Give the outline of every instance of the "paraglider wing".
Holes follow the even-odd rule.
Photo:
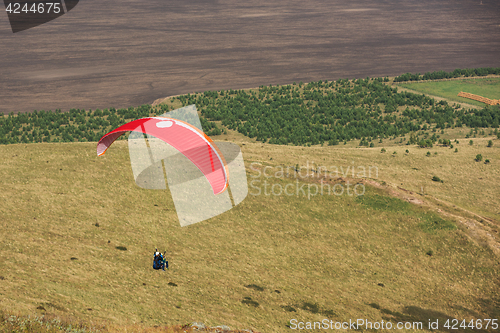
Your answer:
[[[180,152],[196,165],[208,180],[212,188],[214,194],[220,194],[227,188],[228,178],[227,165],[222,155],[212,140],[201,131],[195,127],[185,122],[176,119],[161,117],[148,117],[132,121],[123,125],[103,136],[97,144],[97,156],[103,155],[112,143],[120,136],[129,131],[141,132],[158,138],[169,144]]]

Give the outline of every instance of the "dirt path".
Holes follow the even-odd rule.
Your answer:
[[[500,258],[500,221],[477,214],[469,210],[459,207],[452,203],[434,197],[427,194],[423,195],[406,189],[397,185],[383,181],[382,183],[371,179],[342,177],[333,178],[321,176],[317,176],[312,169],[307,172],[312,177],[305,177],[301,180],[312,183],[319,183],[321,182],[333,185],[337,183],[364,184],[383,190],[389,195],[411,203],[411,204],[424,206],[436,212],[446,219],[455,221],[461,230],[477,244],[481,246],[485,246],[491,249],[496,256]],[[293,166],[280,166],[288,170],[293,170]]]
[[[427,195],[418,194],[393,184],[382,185],[376,181],[370,180],[359,180],[369,185],[386,190],[388,194],[413,204],[426,206],[435,211],[444,217],[453,220],[463,227],[462,230],[473,240],[480,245],[489,247],[494,252],[496,256],[500,257],[500,222],[490,218],[482,216],[471,211],[457,206],[452,203]]]

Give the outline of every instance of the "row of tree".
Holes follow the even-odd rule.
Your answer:
[[[232,129],[257,140],[274,144],[313,145],[327,143],[331,145],[358,139],[362,145],[371,145],[373,139],[402,136],[409,133],[415,134],[408,142],[429,146],[437,141],[437,136],[430,137],[427,131],[466,126],[473,128],[499,128],[500,111],[498,106],[488,106],[481,110],[464,109],[457,105],[450,106],[444,101],[438,102],[424,95],[402,92],[385,84],[383,78],[367,79],[324,81],[277,86],[263,86],[253,90],[231,90],[214,91],[178,96],[174,100],[177,106],[177,100],[184,105],[196,104],[201,113],[202,128],[209,136],[218,135]],[[38,142],[98,141],[103,135],[129,121],[143,117],[160,115],[170,110],[173,104],[156,106],[143,105],[138,108],[94,110],[71,109],[67,114],[60,111],[48,112],[43,111],[0,117],[0,144]]]
[[[432,80],[454,78],[464,77],[483,76],[493,74],[500,75],[500,67],[493,68],[489,67],[487,68],[459,69],[456,69],[452,72],[438,71],[428,72],[421,76],[420,73],[414,74],[408,73],[398,76],[394,79],[394,82],[417,81],[426,80]]]
[[[24,113],[16,115],[12,113],[6,117],[0,117],[0,144],[5,144],[39,142],[74,142],[97,141],[106,133],[132,120],[150,116],[154,116],[162,114],[170,110],[170,107],[164,105],[154,108],[149,105],[143,105],[136,108],[120,109],[111,108],[102,110],[88,111],[81,109],[72,109],[68,112],[64,113],[60,110],[52,111],[35,111],[31,113]],[[204,130],[208,135],[219,135],[224,131],[213,122],[202,118],[201,122]]]
[[[482,110],[466,110],[456,106],[452,107],[444,101],[438,102],[423,95],[403,92],[382,83],[381,79],[343,80],[332,82],[323,81],[313,82],[305,85],[301,83],[283,86],[262,86],[256,91],[233,90],[181,96],[177,98],[186,105],[194,103],[199,107],[203,116],[214,121],[221,121],[222,125],[263,142],[276,144],[311,145],[326,143],[333,144],[370,137],[382,138],[402,135],[412,132],[429,130],[433,125],[434,130],[465,126],[474,127],[499,127],[500,113],[497,107],[487,107]],[[367,145],[362,139],[362,144]]]

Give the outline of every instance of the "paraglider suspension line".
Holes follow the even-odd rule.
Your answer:
[[[213,158],[211,146],[208,143],[207,146],[209,154],[211,164],[212,172],[214,172],[215,171]]]

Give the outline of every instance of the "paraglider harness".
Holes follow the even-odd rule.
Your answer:
[[[157,248],[154,255],[153,268],[156,270],[163,269],[161,270],[165,270],[166,267],[168,270],[168,261],[166,261],[164,254],[161,253],[157,251]]]

